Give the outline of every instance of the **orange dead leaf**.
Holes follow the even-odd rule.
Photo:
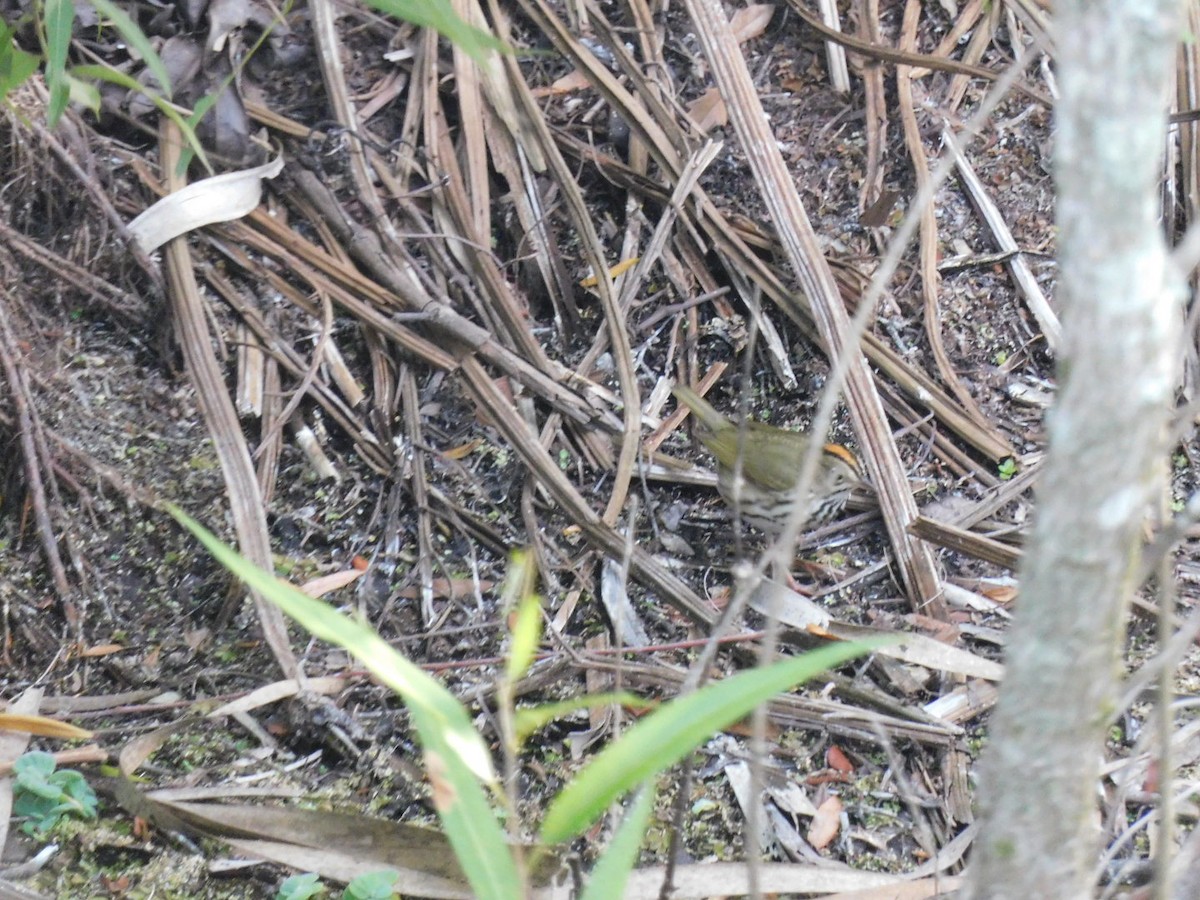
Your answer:
[[[775,6],[768,4],[754,4],[737,10],[730,18],[730,29],[739,44],[759,36],[764,33],[775,11]]]
[[[121,645],[113,643],[109,643],[83,649],[79,654],[81,658],[97,658],[122,652],[126,649]]]
[[[616,278],[623,274],[634,266],[640,261],[640,257],[635,257],[621,261],[608,269],[610,278]],[[598,284],[598,279],[596,275],[591,275],[580,282],[580,286],[586,288],[595,288]]]
[[[854,767],[852,763],[841,749],[836,745],[831,745],[826,753],[826,764],[832,769],[844,774],[850,774],[854,771]]]
[[[332,591],[352,583],[363,575],[365,571],[354,568],[335,572],[310,580],[300,587],[301,592],[312,598],[316,599]]]
[[[457,794],[453,786],[445,777],[446,770],[439,754],[426,751],[425,756],[426,769],[432,789],[432,798],[436,809],[440,812],[447,812],[457,800]]]
[[[68,739],[87,739],[93,736],[91,732],[58,720],[36,715],[26,715],[10,713],[0,713],[0,731],[14,732]]]
[[[702,131],[706,133],[714,128],[726,125],[728,121],[728,112],[720,93],[716,88],[710,88],[694,101],[687,106],[688,113]]]
[[[535,97],[555,96],[587,88],[591,85],[584,74],[575,69],[553,82],[549,87],[536,88],[532,92]]]
[[[446,458],[452,460],[460,460],[471,454],[479,447],[484,444],[484,440],[480,438],[476,438],[464,444],[442,451],[441,455]]]
[[[834,794],[821,803],[811,823],[806,836],[811,846],[818,850],[826,848],[838,834],[843,806],[839,798]]]
[[[1012,603],[1016,598],[1019,590],[1014,586],[1008,585],[996,585],[994,586],[984,586],[980,588],[980,593],[997,603],[1008,605]]]

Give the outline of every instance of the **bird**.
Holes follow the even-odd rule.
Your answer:
[[[726,503],[737,508],[743,521],[770,535],[779,535],[784,530],[795,506],[797,480],[812,438],[805,433],[782,429],[759,421],[748,421],[743,428],[728,418],[686,385],[678,384],[673,389],[674,396],[691,410],[697,421],[696,435],[704,446],[716,456],[718,464],[718,491]],[[827,443],[823,445],[812,484],[803,499],[805,523],[818,524],[833,518],[844,506],[855,488],[871,489],[870,484],[863,479],[859,462],[853,453],[843,445]],[[741,454],[741,485],[735,484],[735,471],[739,450]]]

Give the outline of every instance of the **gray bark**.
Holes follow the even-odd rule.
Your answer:
[[[1148,504],[1162,484],[1167,447],[1165,437],[1176,362],[1178,301],[1158,218],[1157,190],[1166,124],[1165,111],[1176,43],[1182,36],[1181,9],[1176,0],[1062,0],[1055,4],[1060,98],[1055,158],[1060,236],[1060,298],[1065,341],[1059,365],[1059,396],[1048,422],[1049,452],[1038,495],[1037,524],[1022,575],[1022,593],[1009,642],[1008,671],[984,756],[981,779],[982,828],[971,861],[967,898],[1081,898],[1093,895],[1091,879],[1098,849],[1097,779],[1109,717],[1115,702],[1126,610],[1140,554],[1141,528]]]

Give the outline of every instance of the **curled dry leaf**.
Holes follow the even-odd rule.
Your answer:
[[[194,183],[159,200],[132,221],[128,228],[144,251],[150,252],[175,237],[205,225],[240,218],[255,209],[261,200],[263,178],[275,178],[283,169],[283,157],[279,157],[261,166],[220,175]]]

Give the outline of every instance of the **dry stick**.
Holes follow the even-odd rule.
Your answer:
[[[1174,131],[1177,135],[1179,160],[1182,168],[1182,188],[1169,194],[1173,206],[1182,206],[1186,216],[1185,221],[1192,225],[1196,224],[1196,212],[1200,197],[1200,172],[1198,136],[1197,124],[1180,124]],[[1180,59],[1177,68],[1177,85],[1174,98],[1175,108],[1195,108],[1200,100],[1200,49],[1194,40],[1182,41],[1179,49]],[[1188,33],[1195,34],[1200,24],[1200,8],[1195,4],[1188,3],[1186,13]],[[1178,221],[1176,211],[1164,209],[1164,222]]]
[[[962,734],[962,729],[949,723],[914,717],[902,718],[887,712],[869,711],[834,700],[797,694],[783,694],[768,702],[771,718],[785,727],[809,729],[842,737],[874,743],[878,740],[877,724],[891,740],[912,740],[923,745],[943,747],[952,745]],[[622,663],[629,686],[672,696],[688,693],[690,676],[670,667],[649,665],[626,659]],[[728,636],[722,643],[746,640],[746,635]],[[612,666],[611,662],[593,658],[593,664]]]
[[[206,280],[241,317],[242,321],[261,342],[262,350],[297,379],[302,379],[307,369],[303,360],[290,343],[282,338],[268,323],[262,312],[245,301],[229,280],[214,268],[205,271]],[[305,391],[343,431],[352,436],[363,460],[378,473],[385,475],[391,471],[393,462],[389,449],[379,441],[346,401],[318,376]],[[257,265],[236,245],[217,241],[217,249],[254,278],[258,279],[290,300],[307,314],[315,317],[319,311],[298,295],[298,291],[278,273]],[[314,290],[332,294],[335,299],[340,299],[336,287],[329,289],[329,282],[305,267],[294,267],[291,272],[309,281]]]
[[[982,182],[962,152],[949,129],[943,127],[943,144],[948,147],[956,162],[960,180],[970,200],[991,231],[998,250],[1011,254],[1006,261],[1010,274],[1027,306],[1034,315],[1052,353],[1057,353],[1062,339],[1061,323],[1037,281],[999,210],[991,199]]]
[[[804,0],[789,0],[789,6],[803,21],[827,39],[840,43],[853,52],[874,59],[897,64],[962,74],[992,82],[998,82],[1003,76],[993,70],[931,55],[906,52],[864,41],[829,28],[816,16],[803,6]],[[1053,105],[1052,100],[1040,92],[1021,84],[1014,84],[1013,89],[1049,108]]]
[[[264,352],[265,362],[263,378],[263,402],[257,462],[257,474],[264,502],[269,508],[275,493],[279,472],[279,463],[283,449],[283,434],[276,426],[282,422],[280,415],[282,391],[281,364],[277,358]]]
[[[495,427],[523,458],[526,464],[568,516],[579,526],[589,541],[611,556],[618,558],[625,552],[625,539],[595,513],[539,442],[537,437],[514,411],[509,400],[498,389],[478,359],[468,356],[462,362],[460,370],[475,401],[493,414]],[[634,577],[664,600],[675,605],[700,624],[711,625],[716,617],[713,610],[683,582],[670,573],[651,554],[636,546],[630,558],[630,567]]]
[[[528,387],[569,418],[588,425],[599,419],[602,425],[617,430],[620,419],[596,407],[586,405],[566,384],[592,391],[592,386],[563,366],[552,362],[540,368],[502,345],[489,332],[428,293],[407,264],[398,265],[384,253],[377,236],[353,223],[329,190],[311,171],[295,171],[295,182],[313,202],[358,263],[367,270],[375,281],[350,267],[340,263],[261,211],[252,214],[251,221],[281,246],[303,255],[312,265],[334,278],[354,295],[338,301],[352,304],[356,315],[370,319],[374,327],[423,359],[448,358],[446,351],[424,339],[418,338],[383,312],[404,311],[421,314],[423,326],[435,335],[442,348],[448,344],[462,352],[473,351],[505,374]],[[453,370],[453,361],[438,366]]]
[[[268,430],[262,440],[264,445],[252,457],[257,458],[267,443],[274,442],[281,434],[284,423],[291,420],[315,382],[321,365],[324,361],[325,352],[331,338],[333,327],[333,309],[328,292],[318,289],[321,306],[320,333],[309,363],[286,405],[280,412],[272,428]]]
[[[515,58],[506,55],[504,62],[521,104],[530,130],[540,141],[539,146],[550,172],[562,190],[567,208],[578,232],[583,253],[592,268],[606,322],[623,408],[624,427],[621,436],[621,445],[610,498],[603,515],[604,522],[610,526],[616,523],[623,509],[637,462],[641,431],[641,411],[639,391],[625,317],[620,306],[596,230],[581,190],[528,90],[521,89],[524,85],[522,74]],[[494,1],[491,5],[496,20],[498,36],[503,40],[510,40],[506,24]]]
[[[1183,657],[1168,657],[1164,661],[1158,687],[1156,722],[1159,744],[1158,764],[1159,792],[1159,829],[1151,844],[1158,849],[1155,856],[1156,889],[1161,897],[1171,897],[1172,867],[1172,850],[1175,846],[1175,803],[1173,787],[1175,774],[1171,744],[1175,716],[1172,678]],[[1171,554],[1165,554],[1159,561],[1157,576],[1159,608],[1157,637],[1159,648],[1165,648],[1169,645],[1173,630],[1171,611],[1177,598],[1177,586],[1173,576],[1173,560]]]
[[[894,421],[912,423],[896,433],[897,440],[903,433],[917,432],[924,441],[931,441],[935,453],[958,474],[969,474],[985,487],[994,487],[1000,483],[999,478],[994,475],[990,467],[981,464],[955,442],[933,422],[928,421],[933,414],[928,414],[923,417],[906,401],[901,392],[888,382],[878,382],[880,393],[890,418]]]
[[[848,94],[850,90],[849,75],[845,51],[839,43],[834,41],[827,41],[825,46],[828,68],[832,89],[840,94]],[[836,0],[819,0],[822,18],[827,27],[834,31],[841,32],[841,28]]]
[[[427,96],[421,101],[425,111],[425,144],[433,168],[442,177],[441,188],[433,193],[435,226],[445,232],[450,256],[468,270],[468,276],[492,302],[482,313],[499,324],[497,337],[516,352],[544,371],[550,368],[546,353],[532,332],[528,312],[518,300],[487,247],[490,235],[488,230],[476,231],[472,198],[467,191],[437,91],[436,60],[429,78],[421,81],[427,88]]]
[[[976,12],[983,4],[983,0],[973,0],[970,8],[964,10],[958,22],[965,23],[970,22],[971,36],[968,44],[962,55],[964,62],[974,65],[981,59],[986,48],[991,45],[1002,11],[1002,4],[988,3],[985,20],[979,24]],[[954,74],[945,95],[944,108],[948,113],[955,113],[961,104],[970,82],[969,77],[963,74]],[[946,53],[952,48],[946,47]]]
[[[28,495],[33,508],[39,538],[60,602],[65,605],[71,602],[71,588],[59,551],[41,472],[41,461],[34,442],[34,406],[24,368],[18,364],[19,354],[15,337],[10,328],[7,304],[0,304],[0,354],[14,409],[17,415],[18,431],[28,486]]]
[[[568,344],[573,343],[581,327],[581,317],[575,295],[575,288],[558,247],[557,236],[550,210],[523,148],[517,147],[511,134],[496,121],[495,113],[487,109],[490,139],[489,146],[493,166],[510,185],[520,185],[510,195],[522,235],[518,256],[532,256],[553,309],[556,322]]]
[[[922,539],[956,551],[1015,571],[1021,556],[1021,550],[988,537],[970,532],[960,528],[922,516],[918,517],[910,526],[910,531]]]
[[[454,72],[454,99],[458,109],[459,151],[465,168],[465,177],[451,189],[455,194],[461,191],[470,220],[459,220],[459,227],[477,241],[486,238],[491,232],[490,214],[491,210],[490,181],[488,166],[488,142],[484,130],[484,102],[480,80],[496,76],[496,54],[491,54],[486,69],[475,62],[456,41],[451,43]],[[473,26],[486,28],[477,2],[469,0],[454,0],[455,11]],[[437,153],[430,159],[436,166],[440,159],[453,159],[457,168],[455,148],[427,133],[426,146]]]
[[[622,309],[629,310],[638,290],[649,276],[651,267],[661,256],[667,239],[676,223],[677,217],[692,189],[720,150],[721,144],[707,143],[689,158],[672,192],[670,200],[664,207],[658,223],[638,263],[626,279],[621,291],[620,304]],[[577,371],[585,377],[608,346],[607,334],[601,332],[596,338],[577,366]]]
[[[940,58],[947,59],[952,52],[956,51],[962,38],[969,33],[974,33],[975,25],[982,13],[984,0],[970,0],[964,8],[958,13],[958,17],[950,28],[943,36],[933,50],[930,55]],[[929,74],[928,70],[921,68],[913,68],[910,73],[913,79],[923,78]],[[915,52],[915,45],[901,49]],[[961,73],[954,77],[966,79]]]
[[[938,291],[940,278],[937,268],[939,250],[937,224],[934,210],[931,204],[920,209],[919,262],[926,333],[939,374],[969,415],[984,427],[988,427],[988,420],[980,410],[970,392],[962,383],[946,351],[942,337]],[[897,94],[905,140],[918,189],[925,188],[929,179],[929,165],[916,115],[913,97],[911,69],[901,65],[896,72]],[[900,41],[903,49],[910,50],[914,47],[922,6],[914,0],[906,0]]]
[[[194,275],[186,237],[171,239],[165,249],[172,316],[187,368],[196,389],[196,400],[211,434],[229,493],[231,510],[241,553],[252,563],[267,572],[275,571],[265,513],[254,467],[220,368],[215,357]],[[283,614],[278,607],[252,592],[264,636],[286,677],[302,677],[289,641]],[[176,126],[164,117],[160,127],[160,159],[168,192],[183,187],[184,177],[175,174],[180,158],[181,138]],[[227,609],[222,616],[227,619],[232,610]]]
[[[867,332],[862,339],[863,349],[870,361],[912,398],[935,413],[942,423],[985,457],[998,461],[1013,455],[1013,450],[1006,440],[989,430],[982,429],[950,398],[933,378],[906,363],[903,358],[874,335]],[[805,336],[820,346],[821,341],[804,297],[796,295],[786,287],[767,263],[749,248],[736,229],[699,188],[695,193],[700,205],[700,227],[730,263],[753,280],[793,321]],[[643,192],[667,202],[661,188],[637,178],[627,167],[565,134],[559,133],[558,140],[569,152],[600,167],[606,176],[623,185],[632,182]],[[614,95],[611,102],[617,103],[622,95]]]
[[[864,210],[879,200],[883,189],[884,179],[883,157],[886,145],[888,121],[883,69],[878,65],[861,66],[861,76],[863,81],[866,140],[866,163],[864,180],[859,195],[859,210]],[[878,44],[880,40],[878,0],[856,0],[859,22],[871,43]]]
[[[419,556],[418,561],[421,583],[421,610],[423,624],[427,629],[437,616],[433,606],[433,574],[432,561],[434,554],[428,496],[428,491],[420,416],[420,403],[415,376],[409,366],[405,366],[400,375],[403,412],[411,456],[405,462],[408,469],[413,501],[416,507]]]
[[[774,220],[788,258],[807,296],[835,371],[823,403],[828,409],[827,418],[814,420],[813,433],[822,435],[827,427],[840,378],[844,377],[846,400],[880,498],[881,507],[909,596],[915,607],[943,620],[948,613],[940,596],[940,579],[930,550],[909,537],[905,529],[916,516],[916,508],[869,369],[857,346],[857,334],[848,331],[849,319],[830,270],[770,128],[743,57],[731,33],[723,11],[713,0],[689,0],[687,6],[730,113],[730,117],[766,204]],[[802,467],[799,484],[811,483],[822,444],[813,441]],[[788,550],[781,540],[773,555],[781,565]],[[863,305],[871,312],[873,304],[864,300]]]
[[[145,300],[120,288],[77,264],[31,240],[4,221],[0,219],[0,238],[5,245],[41,267],[50,275],[88,294],[108,311],[128,322],[142,324],[145,320],[149,306]]]
[[[76,178],[76,184],[81,185],[93,200],[125,244],[125,248],[146,274],[159,298],[164,297],[166,288],[161,271],[130,233],[123,218],[117,211],[106,189],[80,167],[78,163],[54,135],[34,118],[30,118],[29,123],[40,139]],[[39,94],[39,100],[44,104],[48,104],[49,96],[37,80],[29,82]]]
[[[316,2],[312,8],[310,14],[319,63],[327,95],[334,119],[353,136],[346,144],[358,200],[366,206],[373,223],[389,246],[397,246],[401,241],[380,201],[367,165],[362,141],[356,139],[360,131],[360,124],[347,88],[342,63],[342,48],[334,23],[334,5],[329,2]]]
[[[586,75],[594,88],[629,122],[631,129],[644,139],[658,163],[676,179],[682,168],[682,150],[688,142],[671,117],[671,112],[652,95],[635,100],[590,51],[580,45],[541,0],[520,0],[523,9],[547,37]],[[869,334],[862,338],[872,363],[935,412],[943,422],[986,456],[998,461],[1013,453],[1004,439],[981,428],[946,397],[939,386],[930,378],[906,365],[900,357]],[[708,196],[698,189],[695,193],[701,223],[710,240],[743,272],[760,284],[766,293],[795,321],[809,338],[821,343],[805,298],[796,296],[784,286],[762,259],[750,250]],[[618,40],[607,41],[622,68],[637,70]],[[573,146],[579,157],[604,159],[591,149],[560,134],[559,141]],[[590,22],[599,33],[611,28],[603,18],[594,13]],[[639,183],[645,182],[625,167],[615,167]],[[646,186],[647,191],[654,194],[656,186]]]
[[[429,60],[428,76],[419,82],[426,93],[421,107],[425,112],[426,145],[438,166],[453,174],[445,194],[459,213],[459,224],[470,228],[470,201],[456,188],[462,185],[453,152],[441,152],[445,129],[437,101],[436,80],[436,53],[432,52],[422,57]],[[381,243],[373,252],[388,259],[388,268],[395,268],[397,276],[414,275],[400,251],[400,239],[384,210],[367,167],[362,141],[352,140],[350,144],[352,170],[357,188],[356,195],[366,206],[371,215],[373,225],[379,232]],[[354,134],[360,127],[346,89],[340,59],[340,42],[333,27],[332,17],[325,3],[313,21],[325,80],[338,121]],[[540,346],[529,331],[527,323],[490,258],[475,255],[477,274],[491,288],[506,334],[529,361],[547,370]],[[431,30],[426,39],[436,45],[436,36]]]

